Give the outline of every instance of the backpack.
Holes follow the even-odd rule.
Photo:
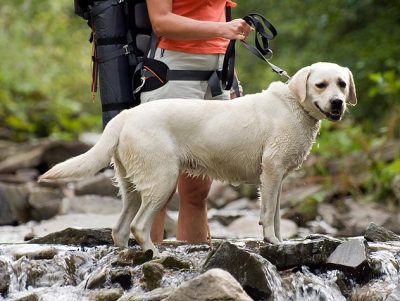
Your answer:
[[[101,1],[89,0],[74,0],[75,13],[87,21],[92,30],[91,36],[89,40],[93,45],[92,58],[92,97],[94,98],[97,91],[97,85],[99,85],[100,95],[102,107],[102,113],[103,127],[122,110],[131,108],[141,103],[138,95],[133,94],[132,79],[136,67],[146,54],[149,49],[152,31],[145,0],[105,0]]]

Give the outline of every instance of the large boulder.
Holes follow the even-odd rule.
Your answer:
[[[215,268],[219,268],[228,271],[242,286],[247,293],[253,298],[259,300],[268,299],[271,295],[275,280],[276,281],[280,278],[273,266],[260,256],[256,254],[250,253],[228,242],[223,242],[212,252],[209,255],[203,267],[204,270],[210,270]]]

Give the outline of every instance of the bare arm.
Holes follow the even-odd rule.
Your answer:
[[[171,39],[181,40],[190,39],[206,39],[218,37],[221,37],[229,39],[245,39],[252,29],[243,19],[236,19],[229,22],[223,22],[201,21],[195,20],[172,13],[172,0],[146,0],[150,18],[154,32],[160,37],[162,36]]]

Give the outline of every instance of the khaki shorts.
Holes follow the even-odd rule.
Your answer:
[[[189,98],[213,100],[226,100],[230,99],[230,92],[225,90],[224,89],[222,94],[215,97],[211,97],[211,92],[207,81],[193,81],[173,80],[167,82],[165,85],[155,90],[141,93],[141,103],[143,103],[157,99],[174,98]],[[161,49],[157,48],[155,55],[155,59],[159,60],[167,64],[170,69],[175,70],[221,70],[223,62],[224,55],[220,54],[193,54]]]

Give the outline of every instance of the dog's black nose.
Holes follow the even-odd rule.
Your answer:
[[[334,111],[339,112],[343,110],[343,100],[335,98],[330,100],[331,106],[331,110]]]

